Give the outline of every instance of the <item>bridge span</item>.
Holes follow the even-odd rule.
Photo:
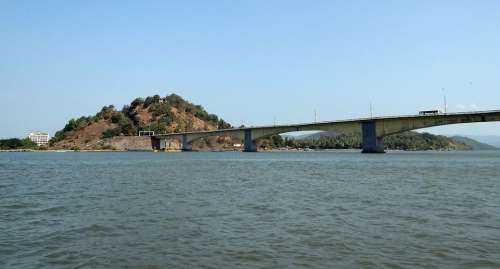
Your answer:
[[[352,135],[358,135],[362,137],[362,153],[384,153],[383,137],[412,130],[445,125],[469,123],[482,122],[489,122],[500,121],[500,110],[467,112],[425,115],[417,115],[367,118],[334,121],[294,124],[225,129],[210,131],[203,131],[176,133],[157,135],[153,137],[153,145],[155,149],[162,150],[166,148],[167,140],[176,139],[181,141],[183,151],[190,151],[192,148],[192,142],[198,139],[213,136],[229,136],[241,139],[244,143],[244,152],[257,152],[256,140],[284,133],[300,131],[327,131],[339,134]]]

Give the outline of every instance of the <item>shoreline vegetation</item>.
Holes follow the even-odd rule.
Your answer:
[[[258,141],[259,147],[259,151],[266,152],[312,151],[356,151],[361,149],[361,142],[359,137],[353,136],[333,136],[319,133],[307,137],[295,138],[287,136],[283,137],[278,135],[273,136],[267,139],[262,139]],[[499,149],[470,139],[459,141],[455,140],[454,137],[438,136],[426,133],[409,132],[386,138],[386,150],[391,151],[455,151],[478,150],[499,150]],[[54,148],[43,146],[38,146],[28,139],[20,139],[15,138],[0,140],[0,152],[135,152],[153,152],[158,151],[151,148],[131,149],[123,148],[119,148],[109,145],[100,146],[99,148],[81,148],[77,146],[73,146],[68,148]],[[230,146],[222,147],[212,147],[197,148],[193,149],[194,152],[224,152],[241,151],[243,148]],[[164,151],[169,152],[174,152],[181,151],[180,148],[173,148]],[[134,139],[134,137],[121,136],[124,138]],[[484,146],[479,148],[478,144]]]
[[[70,152],[89,153],[98,153],[113,152],[117,153],[134,152],[161,153],[179,153],[184,151],[178,150],[161,151],[150,149],[152,150],[115,150],[111,149],[107,150],[70,150],[72,149],[64,150],[60,150],[46,149],[42,150],[36,149],[6,149],[8,150],[1,149],[0,153],[5,153],[9,152],[16,153],[66,153]],[[353,148],[321,149],[299,148],[274,148],[272,149],[263,149],[258,152],[270,153],[275,152],[359,152],[361,149]],[[429,149],[413,150],[391,149],[386,149],[387,152],[447,152],[468,151],[472,151],[469,149],[462,150],[452,149]],[[241,150],[233,150],[228,149],[224,150],[193,150],[188,152],[244,152]],[[488,149],[484,151],[491,151],[492,149]],[[492,151],[500,150],[497,148]]]

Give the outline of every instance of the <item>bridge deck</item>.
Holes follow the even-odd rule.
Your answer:
[[[373,117],[365,118],[351,119],[332,121],[327,121],[308,123],[289,124],[281,125],[252,126],[243,128],[223,129],[208,131],[198,131],[177,133],[161,134],[155,135],[156,138],[164,138],[174,136],[191,135],[195,134],[202,135],[208,135],[213,134],[213,135],[226,133],[226,134],[248,130],[280,129],[293,128],[299,129],[304,127],[308,127],[330,125],[350,123],[359,123],[371,121],[392,120],[425,119],[442,118],[466,116],[485,116],[494,114],[495,115],[500,115],[500,110],[491,110],[489,111],[459,112],[451,113],[443,113],[431,115],[414,115],[392,116]]]

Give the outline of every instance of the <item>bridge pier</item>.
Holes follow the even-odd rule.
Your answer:
[[[252,138],[252,131],[249,129],[248,129],[244,131],[244,152],[257,152],[257,146],[255,142]]]
[[[385,153],[384,143],[382,138],[377,137],[376,127],[376,123],[373,119],[372,121],[366,121],[362,123],[362,153]]]
[[[183,134],[185,135],[182,135],[181,142],[182,142],[182,146],[181,150],[184,151],[192,151],[192,143],[188,141],[187,135]]]

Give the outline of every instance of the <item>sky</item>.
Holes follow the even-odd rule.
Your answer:
[[[442,109],[446,95],[449,112],[500,109],[500,1],[446,1],[409,0],[405,1],[272,1],[52,1],[0,0],[0,138],[22,137],[32,130],[54,132],[62,128],[69,119],[97,113],[103,106],[112,104],[119,108],[138,97],[176,93],[190,101],[199,104],[234,125],[258,125],[312,122],[316,111],[318,121],[337,120],[369,116],[371,102],[374,116],[414,114],[423,109]],[[427,130],[437,134],[500,135],[500,123],[479,123],[434,128]]]

